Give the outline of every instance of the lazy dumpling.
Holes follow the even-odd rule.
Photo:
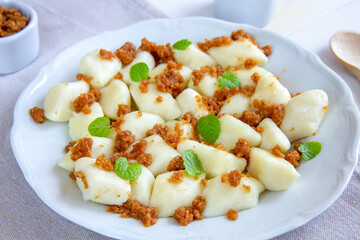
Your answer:
[[[246,96],[242,93],[237,93],[229,98],[220,109],[219,115],[224,114],[236,114],[239,116],[241,116],[245,110],[249,112],[254,110],[252,103],[252,102],[250,97]]]
[[[178,82],[181,87],[185,88],[188,86],[189,80],[190,80],[192,71],[188,67],[181,64],[182,63],[177,63],[173,61],[168,61],[167,63],[163,63],[156,66],[153,70],[149,72],[150,82],[155,83],[158,81],[162,82],[161,79],[167,79],[169,78]]]
[[[269,150],[271,151],[276,145],[280,147],[282,153],[284,153],[288,150],[290,149],[290,142],[286,136],[272,120],[268,118],[266,118],[261,121],[259,125],[262,129],[261,135],[262,137],[260,148]]]
[[[79,72],[87,76],[92,78],[90,82],[91,86],[95,88],[101,88],[108,84],[116,74],[121,70],[122,66],[121,62],[111,51],[104,49],[97,49],[83,56],[80,62],[79,68]]]
[[[198,92],[202,95],[207,96],[213,96],[216,91],[222,89],[221,85],[219,83],[218,79],[224,72],[225,71],[218,66],[208,67],[210,66],[204,66],[199,69],[195,69],[192,73],[192,77],[189,83],[188,87],[193,89]]]
[[[155,61],[153,57],[149,52],[145,51],[139,51],[133,61],[124,67],[120,72],[122,73],[123,77],[123,79],[122,80],[128,85],[132,84],[133,82],[130,77],[130,70],[132,66],[138,63],[143,62],[148,66],[150,72],[155,66]]]
[[[104,115],[101,107],[99,103],[97,102],[93,102],[90,107],[91,111],[89,114],[84,114],[83,112],[79,113],[75,113],[74,116],[69,119],[69,131],[71,138],[75,140],[76,139],[82,138],[86,136],[90,136],[90,134],[88,131],[88,127],[92,121],[99,117],[103,117]]]
[[[139,201],[142,205],[148,206],[149,204],[150,198],[154,183],[155,179],[152,173],[145,166],[141,165],[141,173],[139,177],[135,180],[130,182],[132,195],[131,195],[130,199]]]
[[[147,162],[148,166],[136,159],[138,163],[143,164],[148,168],[155,177],[160,174],[166,172],[170,161],[174,158],[181,155],[177,151],[168,145],[160,136],[156,135],[152,135],[141,140],[140,142],[144,142],[145,147],[144,152],[152,157],[150,163]],[[138,142],[132,145],[126,152],[131,152],[137,144],[143,144]]]
[[[286,106],[283,120],[280,126],[280,128],[289,139],[291,142],[307,136],[315,135],[321,121],[328,109],[328,96],[324,91],[317,89],[304,92],[299,95],[292,98]]]
[[[99,203],[111,205],[120,205],[131,197],[131,187],[128,181],[124,180],[117,175],[112,171],[106,171],[95,165],[95,159],[86,157],[79,159],[75,162],[75,170],[74,175],[75,175],[77,184],[81,191],[84,201],[90,200]]]
[[[291,98],[291,96],[287,88],[284,87],[275,76],[271,75],[273,76],[264,76],[260,77],[256,86],[255,91],[251,98],[253,103],[254,103],[255,100],[259,101],[263,101],[265,104],[270,105],[277,105],[282,104],[286,105],[289,101]]]
[[[141,89],[141,83],[134,83],[130,85],[130,91],[133,98],[139,108],[139,110],[144,111],[150,113],[158,114],[160,116],[166,121],[175,119],[181,116],[182,112],[181,108],[171,94],[166,92],[160,92],[155,84],[148,84],[146,92]]]
[[[195,137],[195,131],[191,123],[189,123],[183,120],[179,121],[173,120],[165,123],[165,127],[166,125],[169,129],[170,134],[171,133],[179,131],[181,134],[180,139],[185,138],[190,139]]]
[[[69,120],[73,115],[74,110],[73,103],[76,98],[82,93],[87,93],[89,90],[89,84],[83,81],[77,81],[79,82],[74,82],[55,85],[49,89],[45,97],[44,104],[44,109],[45,117],[51,121],[60,122],[65,122]]]
[[[73,146],[76,150],[76,145],[79,144],[79,148],[82,148],[81,145],[91,145],[89,153],[91,158],[95,158],[95,159],[101,155],[104,154],[105,158],[108,159],[113,156],[114,152],[114,140],[108,138],[100,137],[95,137],[91,136],[91,137],[82,138],[77,140],[75,145]],[[74,151],[70,148],[69,152],[66,153],[62,159],[58,162],[58,166],[59,166],[69,171],[74,171],[75,161],[78,159],[72,159],[76,156],[72,156]]]
[[[200,68],[204,66],[213,66],[217,65],[216,61],[210,56],[204,52],[199,49],[197,45],[191,44],[184,50],[178,50],[173,48],[174,55],[175,61],[181,63],[193,70],[196,69]]]
[[[294,166],[284,159],[276,156],[266,150],[258,148],[251,148],[249,165],[247,167],[247,171],[253,176],[259,180],[264,184],[265,188],[271,191],[280,191],[288,189],[296,180],[300,176],[294,167]]]
[[[258,66],[254,66],[254,67],[250,69],[246,68],[236,69],[238,70],[230,71],[233,73],[238,77],[241,84],[241,87],[250,86],[256,86],[257,83],[260,78],[264,78],[275,77],[274,75],[263,68]]]
[[[250,59],[254,61],[255,65],[261,66],[269,61],[268,60],[264,53],[250,41],[247,39],[242,38],[237,40],[233,41],[229,38],[223,37],[224,43],[222,46],[214,46],[207,49],[203,47],[200,42],[200,49],[205,50],[209,55],[213,57],[220,66],[225,69],[229,66],[241,66],[245,65],[246,61]]]
[[[138,111],[134,111],[130,113],[129,113],[124,116],[124,121],[120,126],[121,130],[123,131],[127,130],[131,132],[135,137],[135,141],[137,141],[145,137],[148,130],[152,129],[155,124],[164,124],[165,122],[161,117],[156,114],[149,113]]]
[[[191,140],[184,139],[177,145],[177,151],[182,154],[189,149],[193,151],[198,157],[201,163],[202,167],[206,174],[208,178],[212,178],[221,175],[221,173],[237,169],[241,171],[245,169],[246,164],[246,160],[243,158],[239,158],[232,154],[224,150],[216,148]]]
[[[180,94],[176,97],[176,100],[182,110],[182,116],[186,113],[188,112],[192,114],[195,118],[199,118],[203,116],[205,116],[209,114],[209,109],[207,109],[206,105],[202,103],[202,97],[199,93],[194,90],[190,88],[187,88]]]
[[[215,144],[220,144],[228,150],[233,149],[236,145],[239,138],[246,140],[252,146],[256,146],[260,145],[261,141],[261,135],[251,127],[247,124],[241,121],[230,115],[222,115],[219,119],[221,126],[221,130],[218,138],[215,142]]]
[[[102,108],[105,115],[111,119],[116,120],[118,116],[117,117],[118,105],[121,104],[131,106],[130,95],[130,94],[129,90],[127,86],[123,81],[115,79],[114,79],[105,87],[100,89],[101,97],[99,102]]]
[[[206,200],[206,207],[204,211],[204,217],[212,217],[224,215],[231,209],[239,211],[251,208],[257,206],[258,202],[259,194],[265,190],[263,184],[256,179],[251,177],[247,177],[242,175],[242,176],[238,184],[232,182],[231,185],[228,181],[224,182],[222,180],[222,175],[209,180],[206,185],[203,194]]]
[[[200,181],[204,178],[204,174],[199,176],[193,177],[187,174],[183,171],[178,171],[174,172],[168,172],[161,174],[156,177],[150,201],[150,207],[157,207],[159,217],[168,217],[173,215],[175,211],[178,207],[184,207],[191,206],[193,201],[197,196],[201,194],[203,189],[203,185]]]

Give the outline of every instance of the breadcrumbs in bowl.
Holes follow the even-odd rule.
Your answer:
[[[5,8],[3,8],[1,4],[0,7],[0,37],[5,37],[10,36],[20,31],[26,27],[29,22],[29,18],[28,18],[21,13],[18,9],[14,8],[9,9]]]
[[[37,56],[39,52],[39,44],[38,21],[36,12],[29,6],[21,2],[15,1],[7,1],[3,2],[0,0],[0,53],[1,51],[0,60],[0,74],[7,74],[15,72],[23,68],[33,61]]]

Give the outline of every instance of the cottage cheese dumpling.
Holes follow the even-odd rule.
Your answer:
[[[251,208],[257,206],[258,202],[259,194],[265,190],[263,184],[256,179],[251,177],[242,177],[239,185],[235,187],[231,186],[228,182],[221,182],[221,176],[219,176],[209,180],[202,194],[206,200],[206,207],[204,211],[204,217],[212,217],[224,215],[231,209],[239,211]]]
[[[128,181],[122,179],[113,172],[103,170],[95,165],[95,159],[91,158],[83,157],[85,158],[78,159],[75,163],[75,174],[80,172],[84,175],[83,180],[77,176],[76,182],[80,189],[81,190],[84,201],[90,200],[99,203],[111,205],[120,205],[130,198],[131,194],[131,187]]]
[[[194,90],[190,88],[187,88],[175,98],[182,110],[182,117],[185,113],[190,112],[194,117],[199,118],[205,116],[209,114],[209,111],[207,110],[205,105],[201,103],[201,95]]]
[[[184,50],[178,50],[173,48],[174,55],[175,61],[181,63],[188,67],[192,70],[197,69],[204,66],[213,66],[217,65],[216,61],[210,56],[198,48],[197,45],[191,44]]]
[[[130,95],[129,89],[128,88],[126,84],[120,80],[114,79],[105,87],[100,89],[101,97],[99,102],[102,108],[105,115],[111,119],[116,120],[118,116],[117,117],[118,106],[119,104],[123,104],[131,106]]]
[[[215,142],[215,144],[220,144],[229,150],[234,148],[239,138],[243,139],[249,142],[250,146],[256,146],[260,145],[261,141],[261,135],[251,127],[247,124],[241,121],[230,115],[224,115],[218,118],[221,125],[221,129],[219,137]]]
[[[144,62],[148,67],[150,72],[155,66],[155,62],[153,57],[149,52],[145,51],[139,51],[133,61],[124,67],[120,72],[122,73],[123,77],[123,81],[128,85],[132,84],[133,82],[130,77],[130,71],[131,67],[137,63]]]
[[[189,82],[192,75],[190,74],[192,73],[191,69],[183,65],[180,69],[177,69],[178,66],[175,67],[175,72],[180,74],[183,79],[183,81],[181,84],[181,86],[185,88],[187,87]],[[157,65],[152,71],[149,72],[150,81],[153,83],[156,83],[156,76],[157,76],[164,73],[165,70],[168,66],[168,64],[164,63]]]
[[[86,136],[90,136],[90,134],[88,131],[88,127],[92,121],[99,117],[103,117],[104,115],[101,107],[99,103],[98,102],[94,102],[90,107],[91,111],[91,113],[87,114],[85,114],[82,112],[76,114],[75,112],[74,116],[69,120],[69,133],[72,139],[77,139],[82,138]]]
[[[291,96],[288,90],[273,76],[265,76],[260,78],[256,86],[255,91],[251,98],[253,103],[256,100],[263,101],[267,104],[271,105],[273,104],[277,105],[282,104],[286,105],[289,101],[291,98]]]
[[[73,105],[73,101],[82,93],[87,93],[89,90],[89,86],[87,82],[81,81],[74,82],[61,84],[52,86],[48,91],[45,97],[44,104],[44,113],[46,118],[52,121],[59,122],[65,122],[69,120],[73,115],[74,108]]]
[[[232,154],[222,150],[191,140],[184,139],[177,145],[177,151],[182,155],[187,149],[193,150],[198,157],[206,174],[206,176],[210,179],[217,176],[221,175],[221,173],[230,171],[238,168],[241,172],[245,169],[246,161],[244,158],[239,158]]]
[[[190,139],[195,137],[195,132],[193,127],[191,124],[184,121],[177,121],[173,120],[165,123],[165,125],[169,127],[169,133],[171,133],[177,130],[177,129],[181,131],[182,131],[180,139],[181,138],[185,138]]]
[[[146,147],[145,152],[151,154],[152,158],[152,163],[148,166],[147,167],[155,177],[160,174],[166,172],[167,172],[167,165],[168,167],[170,161],[175,157],[176,157],[181,155],[174,149],[167,144],[160,136],[156,135],[152,135],[143,139],[147,142],[147,146]],[[129,152],[132,150],[135,143],[125,152]]]
[[[135,141],[137,141],[145,137],[146,137],[146,132],[151,129],[152,129],[155,124],[164,124],[165,122],[161,117],[155,114],[137,111],[136,111],[129,113],[124,116],[124,123],[121,124],[120,127],[122,131],[127,130],[131,131],[131,132],[135,137]]]
[[[166,63],[162,63],[158,65],[155,68],[150,71],[149,72],[150,81],[153,83],[155,83],[156,82],[155,77],[160,74],[164,73],[165,68],[166,70],[167,65]]]
[[[130,182],[132,195],[131,195],[130,199],[139,201],[142,205],[148,206],[149,204],[150,198],[152,191],[155,179],[152,173],[147,168],[142,165],[140,165],[142,170],[140,176],[135,180]]]
[[[244,95],[245,94],[239,93],[230,97],[229,100],[225,101],[224,105],[221,108],[219,114],[236,114],[239,116],[241,116],[242,115],[244,111],[251,111],[254,109],[252,103],[251,98]]]
[[[196,197],[202,193],[203,187],[200,180],[204,178],[204,174],[200,175],[195,178],[184,173],[183,180],[179,183],[172,183],[170,179],[174,172],[167,172],[157,176],[155,181],[152,194],[150,200],[150,207],[158,207],[158,217],[168,217],[173,215],[175,211],[178,207],[182,207],[191,206],[193,201]]]
[[[292,98],[286,106],[283,120],[280,126],[280,128],[289,139],[291,142],[307,136],[315,135],[321,121],[328,109],[328,96],[324,91],[317,89],[314,90],[310,90]]]
[[[195,85],[194,82],[194,75],[191,79],[189,83],[188,87],[193,89],[202,95],[207,96],[213,96],[215,92],[216,91],[221,89],[222,88],[220,85],[217,77],[212,76],[208,73],[204,74],[206,75]]]
[[[275,77],[274,75],[263,68],[258,66],[254,66],[252,69],[242,68],[231,72],[233,73],[239,78],[241,85],[241,87],[250,86],[256,86],[255,79],[259,78],[258,80],[261,78],[270,78]]]
[[[91,86],[95,88],[102,88],[120,71],[122,67],[122,63],[118,58],[114,56],[111,60],[105,59],[100,56],[100,48],[89,53],[82,57],[80,61],[79,70],[80,73],[84,74],[89,77],[92,77],[92,80],[90,82]],[[108,51],[110,50],[105,50]]]
[[[139,110],[151,113],[157,114],[163,118],[166,121],[175,119],[181,116],[182,112],[181,108],[175,100],[170,93],[164,92],[160,92],[155,84],[148,84],[148,91],[145,93],[140,90],[140,83],[134,83],[130,85],[130,91],[132,96],[136,103],[139,108]]]
[[[284,153],[290,149],[290,142],[288,139],[275,123],[271,120],[271,119],[267,118],[260,122],[259,127],[262,127],[263,131],[261,132],[262,140],[260,146],[260,148],[270,150],[272,150],[277,144],[280,148],[282,153],[283,152]]]
[[[247,170],[251,175],[259,180],[264,184],[265,188],[271,191],[280,191],[288,189],[296,180],[300,176],[292,164],[287,161],[272,154],[269,151],[258,148],[251,148],[249,165],[247,166]]]
[[[266,63],[268,60],[264,53],[252,43],[246,39],[241,40],[233,41],[230,45],[228,45],[217,47],[212,47],[206,52],[212,56],[215,60],[222,68],[226,69],[227,66],[236,66],[243,65],[247,59],[251,59],[256,61],[257,65],[261,66]]]
[[[114,142],[112,139],[100,137],[95,137],[91,136],[92,141],[93,141],[90,152],[90,157],[95,159],[101,155],[104,154],[105,158],[108,159],[113,156],[114,152]],[[70,151],[66,153],[62,159],[58,162],[58,166],[59,166],[69,171],[74,171],[75,161],[72,160],[71,157],[72,152]]]

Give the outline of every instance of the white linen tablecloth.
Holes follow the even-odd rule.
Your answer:
[[[67,220],[51,210],[40,200],[25,180],[11,150],[9,137],[12,124],[14,106],[20,93],[37,74],[40,68],[65,48],[80,40],[97,34],[103,31],[117,29],[145,19],[161,17],[166,17],[166,15],[146,1],[138,0],[80,0],[76,1],[66,0],[39,1],[34,0],[22,0],[33,7],[38,14],[39,20],[41,46],[38,58],[28,66],[17,73],[0,76],[0,88],[4,92],[0,97],[0,132],[3,136],[0,146],[0,239],[109,239],[75,224]],[[358,164],[348,186],[338,200],[327,210],[303,226],[291,232],[284,234],[274,239],[360,239],[360,168]],[[305,47],[320,55],[323,61],[343,77],[351,88],[355,96],[355,100],[358,105],[360,97],[360,84],[339,65],[331,54],[329,49],[324,46],[324,40],[328,41],[329,34],[344,27],[344,15],[359,23],[360,1],[345,0],[354,5],[347,8],[332,9],[332,16],[323,15],[321,19],[309,22],[313,28],[302,27],[301,31],[286,32],[282,25],[277,28],[270,24],[269,28],[274,31],[282,32]],[[198,11],[188,15],[202,15]],[[212,6],[207,6],[206,11],[210,11]],[[359,25],[354,30],[360,31]],[[326,34],[322,31],[327,27]],[[302,37],[305,41],[299,41]],[[316,41],[320,44],[312,44]]]

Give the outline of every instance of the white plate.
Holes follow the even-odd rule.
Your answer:
[[[357,150],[359,142],[359,114],[354,104],[350,90],[340,77],[322,63],[319,57],[303,49],[296,44],[276,34],[249,26],[204,18],[184,18],[180,19],[159,19],[142,22],[120,30],[103,33],[80,42],[63,51],[52,61],[42,68],[38,75],[23,92],[17,102],[14,113],[14,123],[11,133],[11,143],[14,154],[28,182],[44,203],[61,215],[75,223],[99,233],[116,238],[133,239],[261,239],[273,237],[301,226],[328,208],[342,193],[350,178],[357,161]],[[63,149],[70,139],[68,133],[67,124],[61,124],[48,121],[42,125],[35,124],[29,117],[28,110],[34,106],[42,107],[45,94],[52,85],[69,81],[75,81],[80,58],[89,51],[98,48],[116,49],[126,41],[131,41],[138,46],[143,36],[158,43],[174,42],[185,37],[194,42],[217,36],[226,35],[240,28],[244,29],[255,36],[261,45],[270,44],[273,48],[273,53],[265,68],[281,77],[281,82],[293,93],[318,88],[322,89],[329,95],[329,110],[320,127],[317,135],[310,139],[323,143],[323,148],[321,154],[310,162],[302,162],[298,169],[301,176],[291,188],[282,192],[267,192],[261,195],[259,205],[252,209],[240,212],[237,221],[229,221],[223,216],[196,221],[185,227],[180,227],[173,218],[160,219],[156,225],[145,229],[140,222],[133,219],[121,219],[119,215],[105,212],[106,207],[99,204],[83,202],[80,192],[64,170],[57,167],[57,163],[64,153]]]

